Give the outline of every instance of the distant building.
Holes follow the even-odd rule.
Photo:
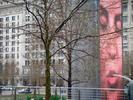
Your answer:
[[[0,1],[0,62],[2,66],[0,66],[0,72],[2,72],[1,70],[5,69],[4,66],[4,64],[8,62],[9,63],[10,63],[14,62],[16,67],[18,68],[18,72],[17,76],[13,76],[15,77],[15,84],[17,84],[26,85],[31,84],[31,80],[30,80],[32,76],[30,75],[36,76],[36,74],[30,74],[31,70],[33,70],[33,66],[35,66],[35,65],[42,68],[40,72],[37,73],[41,73],[41,78],[42,76],[44,81],[44,71],[45,73],[44,65],[40,65],[37,63],[44,63],[45,53],[44,47],[42,43],[38,40],[35,38],[31,38],[32,36],[28,34],[27,33],[25,30],[38,30],[34,27],[30,27],[32,26],[28,25],[34,22],[34,18],[27,12],[24,5],[23,4],[17,5],[10,4],[9,2],[4,2]],[[53,62],[54,63],[58,63],[55,65],[62,65],[66,62],[65,61],[63,54],[59,53],[52,58]],[[63,45],[65,44],[61,41],[59,41],[61,45]],[[17,0],[13,2],[21,2],[21,0]],[[19,27],[24,26],[25,24],[25,29]],[[10,80],[7,84],[11,84]],[[53,73],[54,73],[52,69],[51,71]],[[55,46],[54,42],[53,45],[54,46]],[[55,79],[56,81],[56,77],[54,77]]]
[[[123,8],[122,7],[123,13],[123,18],[122,16],[123,24],[123,55],[124,61],[123,59],[124,63],[124,68],[123,66],[124,70],[123,69],[124,73],[125,74],[131,78],[133,77],[133,72],[132,74],[133,70],[133,65],[132,60],[133,62],[133,55],[132,57],[133,53],[133,0],[122,0],[122,4]]]

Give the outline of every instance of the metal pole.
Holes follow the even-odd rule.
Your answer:
[[[80,100],[80,90],[79,88],[78,95],[78,100]]]
[[[133,81],[133,80],[126,76],[117,74],[113,74],[114,77],[120,77],[125,79],[129,81],[129,82]]]
[[[14,89],[14,100],[16,100],[16,86]]]

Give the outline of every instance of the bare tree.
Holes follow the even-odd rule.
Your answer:
[[[85,5],[82,9],[81,7],[82,10],[80,10],[69,20],[69,24],[68,22],[64,28],[63,26],[64,34],[65,35],[58,37],[60,41],[61,40],[65,42],[65,44],[70,44],[65,47],[65,51],[64,49],[62,49],[58,52],[62,52],[65,55],[67,63],[66,68],[68,76],[66,77],[57,73],[57,75],[67,82],[68,84],[69,89],[68,96],[69,100],[71,97],[71,89],[72,85],[77,84],[84,83],[82,82],[87,83],[90,79],[93,80],[97,80],[93,77],[95,76],[98,64],[95,62],[98,62],[98,37],[90,37],[93,36],[97,36],[96,25],[95,18],[97,17],[95,16],[96,12],[88,12],[92,10],[89,8],[88,10],[89,5]],[[59,47],[60,48],[61,48],[60,43],[57,38],[57,43]],[[85,38],[82,38],[83,37]],[[71,42],[72,41],[74,42]]]
[[[7,1],[16,5],[22,4],[25,5],[26,10],[31,14],[34,19],[34,23],[28,24],[29,25],[36,28],[35,30],[31,30],[27,29],[26,31],[22,26],[21,29],[25,30],[25,32],[39,39],[43,43],[45,52],[45,72],[46,90],[46,94],[45,99],[48,100],[50,99],[51,93],[50,87],[51,83],[50,79],[51,73],[50,75],[51,60],[52,56],[56,54],[59,51],[64,48],[68,48],[68,56],[71,56],[71,49],[72,43],[73,43],[78,40],[87,37],[85,34],[81,36],[81,33],[76,37],[73,39],[70,37],[72,36],[67,33],[63,32],[63,27],[67,27],[68,30],[68,28],[65,24],[69,22],[69,21],[74,15],[87,1],[88,0],[79,0],[77,4],[73,8],[73,4],[71,8],[72,9],[69,9],[71,3],[70,2],[72,1],[66,0],[43,0],[33,1],[23,0],[23,2],[14,2],[6,0],[2,0],[5,1]],[[62,37],[64,34],[67,35],[71,38],[69,41],[67,41],[65,45],[57,50],[53,53],[51,51],[51,45],[58,37]],[[68,77],[69,77],[70,82],[68,83],[70,87],[71,81],[71,76],[72,72],[70,71],[68,72],[70,72]],[[70,66],[71,66],[71,57],[68,58],[70,58],[68,62]],[[71,67],[70,68],[67,69],[71,70]],[[65,10],[68,8],[69,10]],[[66,13],[65,15],[63,14]],[[75,34],[77,34],[76,32]]]
[[[4,67],[3,70],[4,68],[3,73],[3,80],[5,85],[6,83],[6,85],[10,83],[11,85],[15,85],[16,84],[15,79],[17,77],[18,73],[16,73],[17,68],[15,62],[14,61],[12,62],[6,61],[5,65],[4,63]]]

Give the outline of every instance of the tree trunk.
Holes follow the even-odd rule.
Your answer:
[[[50,63],[51,61],[49,48],[47,48],[46,51],[46,64],[45,75],[45,79],[46,83],[45,81],[46,87],[46,88],[45,92],[46,90],[45,94],[46,92],[45,99],[46,100],[50,100],[51,94],[51,86],[50,82],[51,84],[50,75]]]
[[[68,54],[69,59],[68,62],[69,71],[68,72],[68,99],[72,100],[71,99],[71,93],[72,81],[72,70],[71,57],[71,50]]]

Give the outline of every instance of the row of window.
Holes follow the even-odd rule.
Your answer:
[[[123,49],[127,49],[128,47],[128,42],[124,42],[123,45]]]
[[[8,46],[7,48],[0,48],[0,52],[7,52],[12,51],[10,52],[15,52],[15,47],[13,47],[9,50]],[[19,51],[19,47],[17,47],[17,51]]]
[[[128,17],[129,16],[125,15],[123,17],[123,23],[127,23],[128,21]],[[131,20],[133,23],[133,15],[131,15]]]
[[[5,54],[5,58],[7,59],[11,58],[15,58],[15,54],[14,53],[12,54]],[[0,54],[0,59],[4,58],[4,55],[2,54]],[[19,54],[17,54],[17,58],[19,58]]]
[[[0,36],[0,40],[3,40],[5,37],[5,40],[14,39],[15,39],[16,35],[14,33],[10,38],[9,35],[4,36],[6,37]],[[17,35],[17,39],[19,39],[19,35]]]
[[[31,47],[30,45],[26,45],[25,47],[25,51],[34,50],[39,50],[39,45],[37,44],[38,45],[34,45]],[[44,50],[44,48],[43,44],[40,44],[40,49],[43,50]],[[28,41],[24,41],[27,43],[30,43],[29,39]]]
[[[9,34],[9,31],[13,33],[16,33],[16,32],[19,33],[19,28],[16,29],[17,28],[7,29],[5,31],[6,34]],[[0,34],[3,34],[3,30],[0,30]],[[11,31],[10,30],[11,30]]]
[[[44,58],[45,57],[45,53],[43,52],[38,53],[40,52],[34,52],[32,53],[25,53],[25,58]]]
[[[12,22],[11,24],[7,23],[6,22],[5,27],[12,27],[19,26],[19,22],[15,23],[17,22]]]
[[[39,60],[41,61],[35,60],[31,61],[29,60],[25,60],[25,66],[29,66],[30,64],[34,64],[32,65],[37,64],[42,64],[43,65],[44,64],[44,60]],[[64,63],[64,59],[58,59],[56,62],[55,59],[53,59],[52,62],[54,64],[63,64]]]
[[[9,43],[11,43],[11,46],[15,46],[16,42],[14,41],[10,41],[12,42],[7,41],[6,43],[5,41],[5,46],[9,46]],[[4,43],[2,42],[0,42],[0,47],[4,46]],[[17,42],[17,45],[19,45],[19,42]]]
[[[122,6],[124,12],[128,11],[128,2],[124,2]],[[133,0],[131,3],[131,9],[133,12]]]
[[[6,17],[5,20],[7,22],[12,21],[19,20],[19,15],[17,16],[11,16],[11,19],[10,17]],[[4,18],[0,18],[0,22],[3,22],[4,20]]]
[[[15,46],[15,44],[19,45],[19,41],[18,40],[16,44],[16,41],[10,41],[12,42],[7,41],[6,43],[5,41],[5,46],[9,46],[9,42],[12,46]],[[4,46],[4,42],[0,42],[0,47],[3,46]]]
[[[5,20],[7,22],[19,20],[19,15],[17,16],[6,17]],[[29,16],[25,16],[25,21],[27,22],[31,20],[31,16],[27,15]],[[4,22],[4,18],[0,18],[0,23],[3,22]],[[33,20],[34,20],[34,19],[33,18]]]

